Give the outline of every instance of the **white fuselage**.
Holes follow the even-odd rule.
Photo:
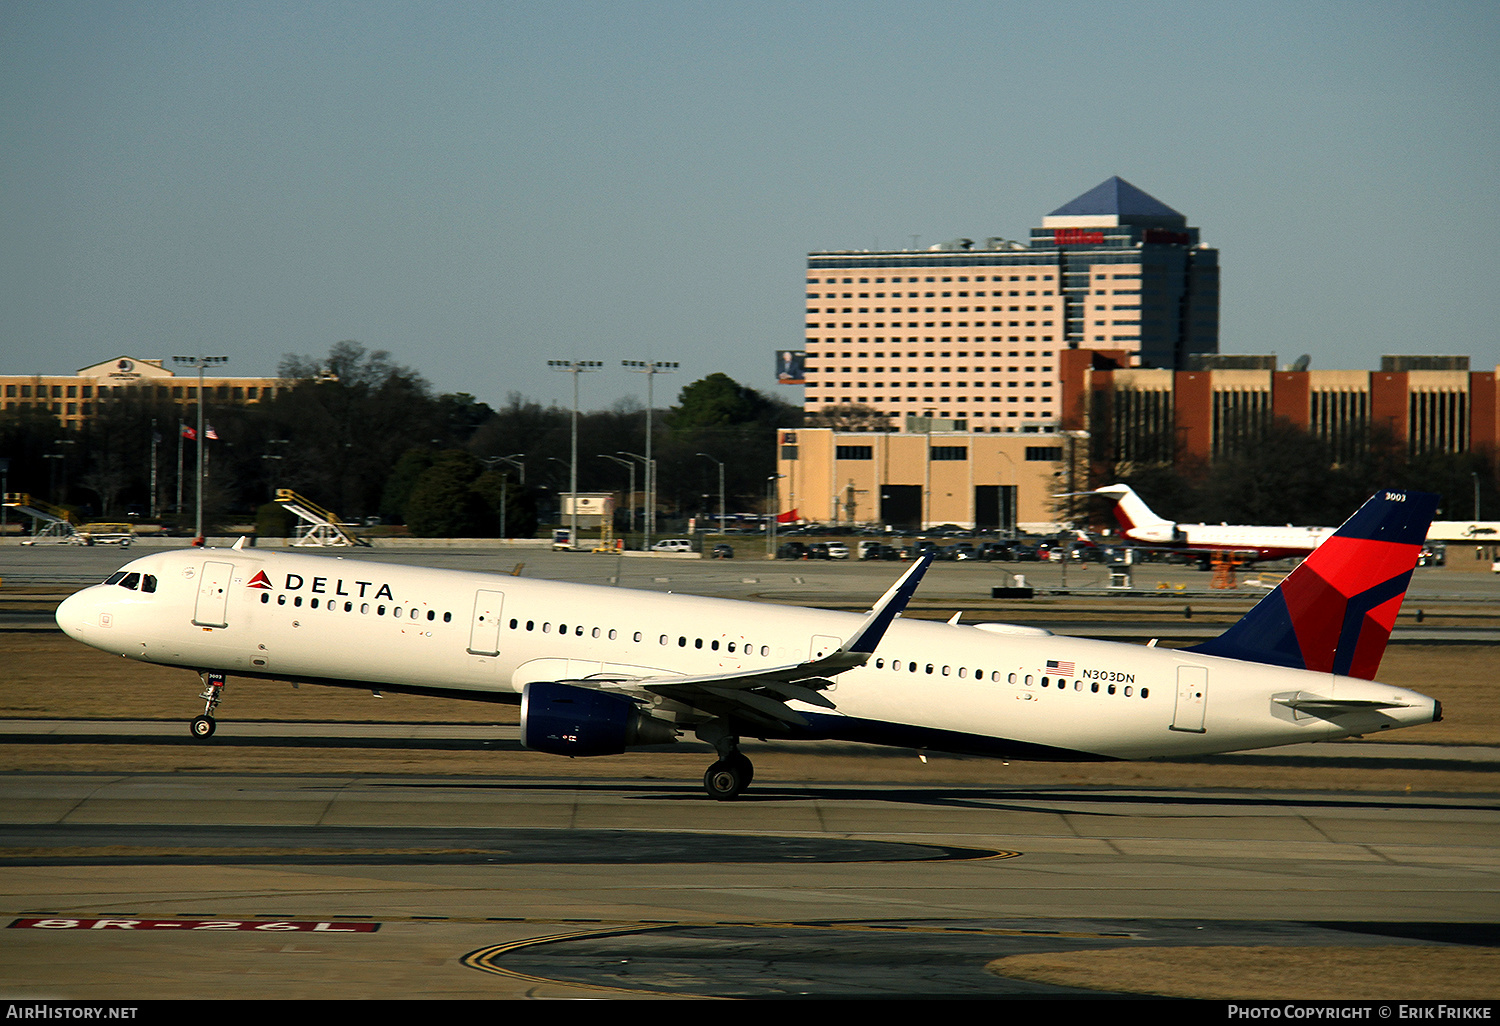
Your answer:
[[[1335,528],[1319,527],[1188,524],[1161,523],[1130,527],[1121,532],[1130,539],[1145,544],[1174,545],[1194,550],[1221,550],[1233,552],[1255,553],[1260,559],[1272,559],[1307,555],[1335,532]]]
[[[264,678],[442,691],[450,695],[516,701],[527,682],[711,674],[797,663],[834,650],[862,621],[855,614],[274,552],[205,549],[164,552],[136,559],[121,569],[153,578],[154,592],[112,583],[84,589],[61,604],[57,621],[71,637],[99,649],[158,664]],[[944,750],[1025,756],[1131,758],[1229,751],[1340,737],[1432,721],[1436,703],[1419,694],[1374,682],[1159,648],[897,619],[866,665],[839,674],[824,695],[835,708],[790,703],[813,724],[786,737],[838,737]],[[1299,695],[1385,705],[1324,718],[1288,708],[1284,700]],[[662,698],[652,711],[688,729],[708,716]]]

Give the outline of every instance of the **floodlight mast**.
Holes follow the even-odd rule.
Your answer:
[[[679,366],[678,362],[622,360],[622,366],[633,372],[646,374],[648,383],[648,393],[645,448],[645,461],[646,523],[643,548],[649,550],[655,525],[657,483],[654,463],[651,457],[652,447],[654,397],[652,390],[655,374],[674,372]]]
[[[576,547],[578,538],[577,527],[577,509],[578,503],[577,488],[579,391],[578,374],[585,372],[596,371],[602,367],[602,361],[568,361],[548,360],[548,366],[554,370],[571,373],[573,380],[573,395],[570,476],[570,528],[569,549]]]

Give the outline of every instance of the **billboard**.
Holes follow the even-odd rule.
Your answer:
[[[800,385],[805,384],[804,371],[805,351],[777,351],[776,358],[776,376],[778,384],[787,385]]]

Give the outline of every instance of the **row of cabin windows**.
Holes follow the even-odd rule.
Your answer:
[[[917,673],[955,675],[952,666],[890,659],[890,670]],[[105,582],[148,592],[155,592],[156,579],[150,575],[117,573]],[[556,624],[556,634],[583,637],[586,632],[595,639],[618,640],[619,633],[616,629],[586,628],[582,625]],[[756,655],[756,645],[731,642],[723,643],[725,652]],[[1030,673],[1023,676],[1013,672],[1007,676],[1008,683],[1034,687],[1037,679]],[[1066,690],[1069,682],[1064,678],[1041,676],[1040,686]],[[961,679],[969,679],[971,671],[967,666],[959,666],[955,674]],[[974,667],[971,679],[985,680],[986,670]],[[720,651],[721,641],[711,638],[706,645],[711,651]],[[685,648],[690,644],[686,636],[677,636],[676,647]],[[389,610],[394,619],[403,617],[403,607],[397,606]],[[1135,688],[1127,684],[1122,690],[1124,697],[1134,697]],[[420,619],[423,611],[413,608],[407,615],[409,619]],[[540,626],[541,633],[551,633],[554,625],[544,621]],[[701,650],[706,646],[703,638],[692,640],[693,648]],[[659,645],[671,645],[671,635],[659,635]],[[1104,692],[1112,696],[1118,692],[1116,684],[1107,684]],[[538,630],[537,622],[528,620],[523,628],[528,631]],[[377,615],[387,615],[387,606],[379,604],[374,607]],[[513,617],[508,624],[512,630],[521,629],[521,622]],[[874,661],[877,669],[886,669],[887,659],[879,658]],[[1082,692],[1085,681],[1073,680],[1073,690]],[[1001,670],[989,671],[989,679],[999,682]],[[435,610],[426,610],[426,620],[433,621],[438,617]],[[292,605],[299,607],[303,605],[303,596],[293,596]],[[1100,682],[1090,682],[1091,693],[1101,692]],[[643,640],[642,632],[635,631],[631,639],[638,644]],[[368,614],[372,604],[361,602],[360,613]],[[353,612],[354,603],[347,601],[343,602],[344,612]],[[311,597],[309,604],[312,609],[319,608],[320,599]],[[452,622],[452,612],[442,613],[443,623]],[[759,646],[760,656],[769,656],[769,646]],[[1149,689],[1141,687],[1138,697],[1149,698]],[[277,595],[277,604],[286,605],[287,595]],[[325,607],[334,611],[339,603],[330,600]],[[262,593],[262,604],[270,603],[270,593]]]
[[[1067,679],[1059,677],[1053,679],[1043,675],[1040,679],[1040,686],[1044,688],[1052,686],[1066,691],[1069,685]],[[1136,690],[1133,685],[1126,685],[1118,691],[1126,697],[1134,697]],[[1072,683],[1072,690],[1080,692],[1084,690],[1085,681],[1076,678]],[[1117,694],[1117,685],[1112,683],[1103,686],[1106,694],[1113,695]],[[1090,693],[1099,693],[1102,685],[1097,681],[1089,682]],[[1033,686],[1034,676],[1027,673],[1024,677],[1024,686]],[[1141,687],[1138,696],[1144,699],[1149,697],[1149,688]],[[1018,675],[1012,672],[1009,676],[1009,683],[1014,684],[1018,683]]]
[[[896,659],[888,661],[891,670],[898,672],[904,671],[912,673],[922,672],[944,676],[955,675],[952,666],[929,663],[924,664]],[[1022,675],[1012,672],[1007,675],[1007,682],[1013,685],[1020,684],[1029,687],[1036,685],[1036,677],[1030,674]],[[1039,685],[1044,688],[1054,686],[1061,690],[1069,688],[1066,678],[1041,676]],[[986,671],[981,668],[974,668],[971,675],[973,680],[985,680]],[[971,672],[968,667],[959,666],[955,674],[962,679],[968,679]],[[1134,697],[1136,688],[1128,684],[1121,689],[1124,696]],[[989,679],[996,682],[1001,681],[1001,670],[989,671]],[[1112,695],[1117,694],[1117,685],[1108,683],[1105,687],[1105,693]],[[1085,683],[1082,679],[1073,681],[1073,690],[1082,692]],[[885,669],[887,660],[879,657],[875,662],[875,669]],[[1099,693],[1102,685],[1098,682],[1091,682],[1089,686],[1092,693]],[[1149,689],[1142,686],[1139,690],[1139,698],[1149,698]]]
[[[403,617],[413,620],[423,619],[423,611],[416,608],[406,609],[400,606],[387,607],[383,604],[360,603],[358,611],[362,614],[368,614],[373,610],[378,617],[388,615],[398,619]],[[327,600],[322,606],[331,611],[339,609],[339,602],[332,600]],[[290,604],[297,608],[303,606],[303,595],[293,596]],[[437,611],[428,609],[425,614],[425,620],[434,621],[438,618]],[[320,608],[321,599],[314,597],[308,600],[309,607],[313,609]],[[344,601],[343,612],[354,612],[355,604],[351,601]],[[277,596],[277,605],[288,605],[288,597],[283,593]],[[441,613],[442,622],[447,623],[452,621],[453,616],[452,612]],[[269,604],[271,596],[269,592],[263,592],[261,598],[262,604]]]
[[[586,628],[582,625],[557,624],[555,630],[560,635],[568,635],[571,629],[573,636],[582,637],[586,634],[596,639],[618,640],[619,633],[616,629]],[[755,655],[757,646],[730,641],[722,644],[723,649],[729,653],[739,653],[743,655]],[[524,622],[524,630],[551,633],[555,627],[550,623],[529,620]],[[706,644],[703,638],[692,639],[692,647],[699,649],[707,648],[712,651],[720,651],[722,642],[711,638]],[[676,640],[677,647],[684,648],[689,647],[689,638],[680,635]],[[522,622],[512,617],[508,624],[511,630],[523,629]],[[664,634],[659,636],[659,645],[666,646],[672,644],[671,636]],[[637,631],[632,634],[632,642],[639,643],[643,641],[643,632]],[[770,646],[759,646],[759,655],[770,656]]]

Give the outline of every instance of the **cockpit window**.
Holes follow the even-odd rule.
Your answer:
[[[117,585],[123,588],[142,591],[148,593],[155,593],[159,580],[153,575],[134,572],[119,571],[107,578],[104,584],[109,585]]]

